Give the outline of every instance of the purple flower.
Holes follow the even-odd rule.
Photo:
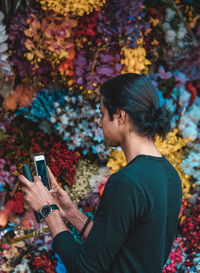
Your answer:
[[[99,203],[100,198],[99,197],[99,193],[95,193],[91,192],[87,194],[86,198],[85,198],[89,205],[94,208],[96,209]]]
[[[96,72],[99,74],[103,74],[109,76],[107,77],[111,77],[113,75],[113,71],[112,67],[109,67],[109,65],[104,65],[96,67]]]

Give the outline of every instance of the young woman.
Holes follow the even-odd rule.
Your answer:
[[[99,125],[103,130],[105,139],[108,144],[115,147],[120,146],[124,152],[127,160],[127,165],[111,176],[106,185],[93,221],[88,220],[73,204],[66,192],[60,188],[50,170],[49,171],[50,178],[53,188],[52,194],[44,187],[39,178],[35,176],[35,182],[31,183],[23,176],[19,177],[24,186],[25,198],[34,210],[42,213],[53,237],[53,246],[70,273],[101,273],[105,272],[114,273],[161,273],[166,262],[175,236],[182,197],[181,182],[178,173],[163,155],[157,149],[154,143],[155,136],[159,135],[164,138],[170,127],[170,120],[168,111],[163,107],[159,107],[158,97],[153,86],[146,76],[131,73],[120,75],[103,84],[101,88],[101,104],[100,108],[102,116]],[[77,243],[63,222],[62,218],[66,218],[79,230],[85,239],[83,246]],[[54,211],[50,209],[53,204]],[[55,205],[57,203],[59,210]]]

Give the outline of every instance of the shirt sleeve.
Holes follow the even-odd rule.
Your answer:
[[[129,177],[116,175],[112,175],[107,183],[95,216],[93,226],[86,240],[83,245],[78,244],[74,239],[71,233],[67,230],[56,235],[53,241],[53,248],[60,257],[67,269],[69,273],[102,273],[108,271],[116,256],[126,239],[130,230],[133,229],[134,221],[139,217],[142,212],[141,201],[143,197],[141,190]]]

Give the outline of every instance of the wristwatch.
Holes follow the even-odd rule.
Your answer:
[[[40,209],[40,213],[43,218],[44,216],[44,218],[49,216],[54,210],[59,209],[57,205],[53,204],[51,205],[45,205]]]

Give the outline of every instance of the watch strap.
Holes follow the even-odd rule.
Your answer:
[[[49,206],[52,208],[52,212],[53,211],[57,209],[59,209],[59,208],[56,204],[53,204]]]
[[[40,210],[40,212],[41,216],[45,218],[46,217],[50,216],[53,211],[57,209],[59,209],[57,205],[53,204],[49,205],[44,205]],[[47,211],[48,209],[48,213]]]

